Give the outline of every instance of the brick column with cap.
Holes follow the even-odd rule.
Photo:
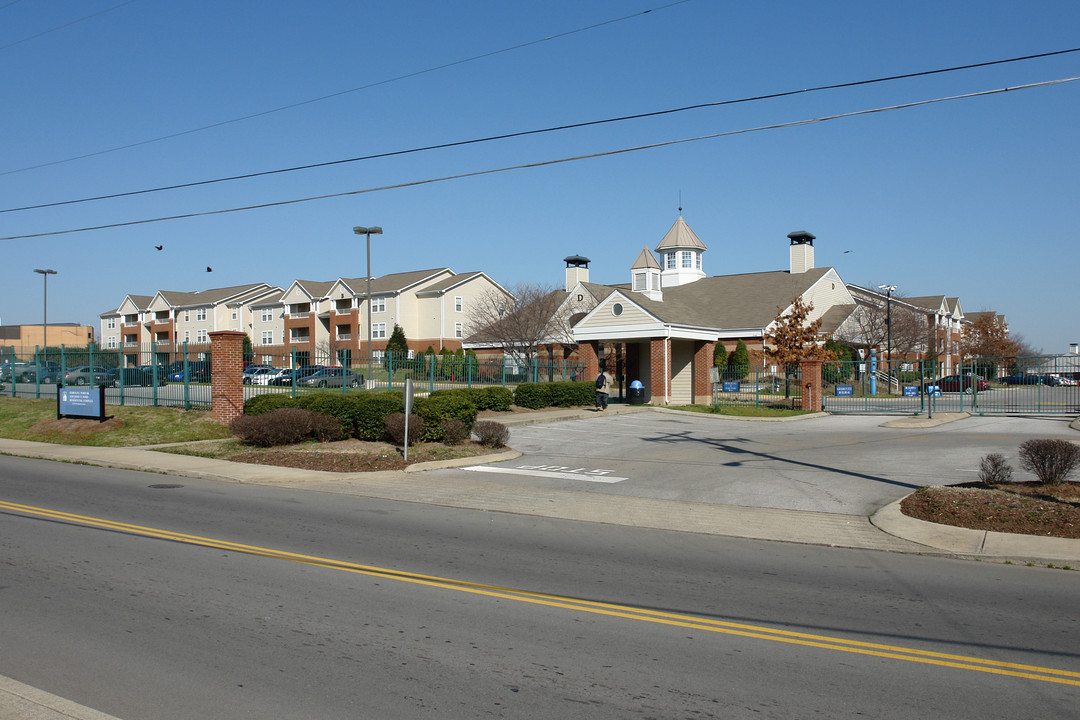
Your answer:
[[[823,362],[819,360],[804,360],[799,363],[802,388],[802,410],[820,412],[823,407],[822,393],[823,389],[822,376]]]
[[[242,377],[243,371],[243,339],[246,333],[239,331],[216,331],[209,333],[211,344],[211,370],[212,416],[214,420],[226,424],[243,414],[244,392]]]
[[[580,360],[584,366],[584,376],[582,380],[594,381],[599,373],[599,345],[598,341],[586,341],[579,344],[578,352]]]

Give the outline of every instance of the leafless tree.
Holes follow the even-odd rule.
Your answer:
[[[492,287],[470,306],[465,335],[469,341],[487,343],[501,348],[519,362],[530,363],[536,355],[538,346],[549,343],[571,342],[567,293],[552,286],[522,282],[509,289],[510,296]]]
[[[857,303],[856,309],[835,333],[836,339],[863,350],[877,349],[888,355],[890,340],[893,359],[915,356],[927,351],[927,336],[931,331],[930,324],[925,312],[904,302],[904,295],[895,293],[890,298],[885,294],[871,291],[853,293]]]

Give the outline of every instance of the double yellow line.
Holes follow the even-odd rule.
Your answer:
[[[598,602],[432,576],[237,543],[13,503],[0,501],[0,510],[130,534],[264,557],[293,561],[315,566],[439,588],[575,611],[671,626],[830,650],[1075,686],[1080,686],[1080,672],[998,661],[911,648],[796,632],[609,603]]]

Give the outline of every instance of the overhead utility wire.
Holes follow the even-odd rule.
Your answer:
[[[370,188],[219,210],[207,211],[40,233],[0,237],[0,241],[27,239],[125,227],[268,208],[419,186],[517,170],[537,168],[577,161],[605,157],[699,141],[762,131],[796,127],[834,120],[923,106],[943,102],[995,95],[1007,92],[1050,86],[1080,80],[1080,75],[1055,80],[907,103],[802,120],[723,132],[614,150],[471,172]]]
[[[690,105],[676,108],[529,130],[374,154],[311,164],[139,190],[4,209],[0,209],[0,214],[68,205],[167,191],[319,168],[468,145],[625,121],[653,117],[699,109],[752,102],[814,92],[873,84],[1041,58],[1069,53],[1080,52],[1080,47],[1045,53],[883,77],[814,87],[735,99]]]
[[[138,0],[127,0],[119,4],[63,24],[7,44],[0,47],[0,51],[5,50],[18,45],[71,26],[84,21],[107,13],[137,1]],[[0,7],[0,9],[6,8],[15,2]]]
[[[654,12],[690,2],[692,0],[676,0],[667,4],[583,27],[546,36],[541,38],[417,71],[370,83],[357,87],[251,114],[183,131],[68,158],[0,172],[0,176],[56,165],[150,144],[240,122],[307,105],[402,80],[411,78],[513,51],[613,24]]]

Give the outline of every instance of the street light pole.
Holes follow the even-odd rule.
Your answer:
[[[356,235],[366,235],[366,258],[367,262],[366,277],[367,326],[367,372],[370,377],[371,372],[372,346],[371,272],[370,249],[370,235],[375,234],[381,235],[383,231],[381,227],[377,226],[367,227],[357,226],[352,229]]]
[[[35,269],[34,272],[42,275],[44,283],[43,312],[43,352],[45,352],[47,359],[47,279],[49,274],[59,274],[54,269]]]
[[[880,285],[879,288],[887,292],[887,367],[891,378],[892,368],[891,363],[891,295],[898,287],[894,285]],[[891,391],[891,379],[890,380],[890,393]]]

